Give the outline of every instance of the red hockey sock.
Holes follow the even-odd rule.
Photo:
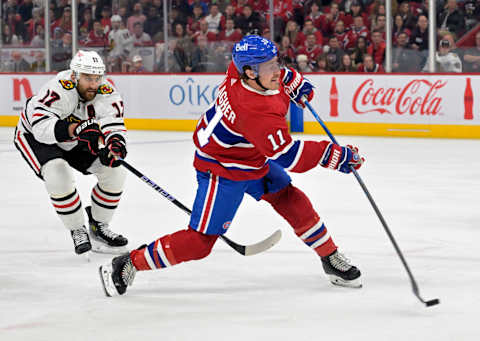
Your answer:
[[[265,194],[261,198],[270,203],[277,213],[279,213],[293,228],[296,234],[305,244],[314,249],[317,254],[324,257],[334,252],[337,248],[329,234],[327,228],[313,208],[312,204],[306,195],[299,189],[290,185],[280,191],[272,194]]]
[[[131,251],[130,256],[133,264],[137,270],[149,270],[161,268],[174,265],[182,262],[201,259],[209,255],[214,244],[219,235],[206,235],[189,228],[190,229],[178,231],[172,234],[166,235],[139,249]]]

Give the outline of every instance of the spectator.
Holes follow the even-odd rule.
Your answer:
[[[291,44],[290,39],[288,36],[282,36],[280,45],[278,49],[278,58],[280,62],[286,64],[286,60],[292,61],[295,60],[295,52]]]
[[[137,22],[134,24],[133,31],[133,38],[134,44],[135,46],[139,46],[152,45],[153,43],[151,38],[150,35],[143,30],[143,25],[141,22]]]
[[[341,21],[345,22],[345,18],[344,14],[339,11],[339,7],[337,3],[333,2],[332,2],[330,6],[330,9],[329,13],[325,14],[321,29],[322,33],[329,36],[333,34],[335,29],[336,23],[339,20],[343,20]],[[327,60],[328,62],[328,57]]]
[[[109,53],[108,63],[110,71],[116,72],[120,71],[123,63],[127,58],[130,54],[133,49],[134,38],[124,24],[121,17],[119,15],[115,15],[111,17],[112,29],[108,34],[108,39],[110,52]]]
[[[474,0],[468,0],[464,3],[465,19],[465,25],[466,31],[468,31],[475,27],[479,21],[480,17],[480,4],[478,1]]]
[[[436,53],[435,57],[435,61],[437,68],[437,72],[447,72],[462,73],[462,63],[460,57],[456,53],[452,51],[453,47],[449,39],[445,39],[445,37],[440,40],[439,45],[439,49]],[[423,71],[428,71],[428,62],[424,67]]]
[[[258,13],[253,11],[250,5],[243,6],[242,14],[237,18],[236,27],[240,28],[243,34],[247,34],[248,32],[252,32],[255,28],[261,33],[262,26],[261,19]]]
[[[324,25],[323,21],[325,20],[324,15],[316,1],[314,1],[311,5],[310,9],[310,13],[306,16],[305,20],[311,20],[313,23],[314,27],[318,28],[319,30]]]
[[[199,0],[193,0],[191,4],[191,8],[194,9],[192,8],[199,5],[202,10],[202,16],[206,16],[208,12],[208,6],[205,1]]]
[[[192,35],[192,39],[195,43],[199,43],[197,41],[200,36],[204,37],[210,42],[216,41],[217,36],[213,33],[208,31],[208,23],[204,20],[206,19],[202,19],[200,22],[200,29]]]
[[[34,57],[35,59],[30,68],[32,72],[45,72],[46,70],[46,65],[45,56],[43,51],[37,51]]]
[[[421,58],[419,54],[414,50],[410,49],[408,45],[409,38],[406,32],[400,32],[397,36],[397,40],[392,52],[392,72],[416,72],[420,71],[420,67]]]
[[[364,55],[367,54],[367,41],[365,37],[361,36],[359,36],[356,42],[355,46],[351,55],[352,64],[354,68],[358,70],[358,67],[363,63]]]
[[[139,23],[143,24],[145,22],[146,18],[146,17],[143,13],[143,8],[141,3],[137,2],[136,4],[135,2],[133,9],[133,13],[127,20],[127,28],[132,34],[134,31],[134,25],[139,22]]]
[[[382,35],[380,31],[374,30],[372,34],[372,43],[368,46],[367,50],[368,54],[372,56],[374,59],[375,63],[382,65],[385,57],[385,52],[386,46],[385,42],[382,37]]]
[[[111,18],[111,11],[110,7],[104,5],[101,11],[101,18],[100,22],[102,26],[104,29],[104,33],[107,34],[110,30],[112,26],[110,16]]]
[[[25,72],[30,71],[30,64],[25,60],[20,52],[16,50],[15,50],[11,52],[11,62],[9,66],[9,70],[7,71],[14,72]]]
[[[464,31],[465,25],[465,20],[463,15],[460,11],[457,6],[457,0],[447,0],[446,4],[442,12],[440,12],[437,18],[437,27],[443,30],[447,30],[452,33],[456,34],[458,37]]]
[[[292,1],[273,0],[273,15],[274,27],[278,30],[277,35],[281,35],[279,33],[284,31],[286,24],[289,20],[294,20],[293,15],[293,6]],[[265,18],[267,23],[270,19],[270,14],[267,12]],[[274,37],[277,39],[278,37]]]
[[[354,19],[354,23],[352,27],[351,25],[351,29],[348,33],[348,42],[346,46],[346,49],[353,49],[356,45],[357,41],[359,37],[363,37],[365,40],[369,40],[369,31],[365,25],[364,24],[363,17],[361,16],[355,16]]]
[[[318,72],[327,72],[327,60],[325,55],[323,54],[318,56],[316,62],[316,66],[317,66],[315,71]]]
[[[307,35],[305,46],[299,49],[298,49],[297,53],[306,55],[308,57],[308,61],[310,64],[314,64],[317,56],[323,52],[322,47],[318,44],[317,43],[315,34],[312,33]]]
[[[181,72],[192,72],[192,57],[194,49],[195,48],[191,40],[187,35],[181,39],[175,39],[177,42],[173,52],[175,60]]]
[[[80,27],[79,32],[78,40],[80,45],[83,46],[88,42],[88,37],[89,33],[85,27]]]
[[[368,15],[364,12],[362,4],[360,0],[353,0],[351,4],[351,12],[349,16],[350,17],[347,21],[347,18],[345,24],[355,25],[354,24],[355,17],[360,16],[362,17],[363,21],[361,26],[362,26],[367,23],[368,23]],[[368,27],[367,30],[369,29]]]
[[[45,36],[44,28],[43,28],[42,24],[38,23],[36,26],[35,30],[34,30],[36,33],[32,40],[31,39],[30,46],[33,47],[44,48],[45,46],[44,36]]]
[[[195,5],[197,6],[193,6],[193,12],[192,16],[188,18],[187,31],[188,34],[191,35],[200,30],[200,21],[202,20],[203,16],[202,7],[199,5]]]
[[[61,71],[65,70],[69,68],[69,64],[72,57],[72,36],[70,32],[65,32],[62,37],[60,44],[56,44],[52,49],[52,66],[51,64],[52,71]],[[62,30],[58,26],[55,30]]]
[[[337,38],[342,49],[346,49],[346,47],[351,44],[349,44],[349,34],[345,30],[344,24],[343,20],[338,20],[335,27],[335,31],[334,34]]]
[[[374,28],[373,30],[379,31],[383,40],[386,40],[386,16],[382,14],[378,15],[377,15],[374,26]]]
[[[230,19],[234,20],[235,23],[236,16],[235,12],[235,8],[230,4],[229,4],[225,7],[224,14],[225,20]],[[223,26],[222,29],[224,28]]]
[[[32,12],[34,7],[33,4],[32,0],[23,0],[22,4],[19,6],[18,11],[24,23],[31,19],[33,14]]]
[[[373,57],[368,54],[364,54],[363,64],[359,66],[358,70],[359,72],[372,73],[381,73],[385,72],[383,68],[380,64],[375,63]]]
[[[139,55],[135,55],[132,59],[133,66],[132,67],[129,71],[131,72],[138,73],[143,73],[147,72],[143,64],[143,60],[141,56]]]
[[[192,60],[192,72],[211,72],[215,70],[214,60],[213,55],[208,47],[207,43],[208,43],[207,39],[205,35],[200,35],[197,39],[197,45],[193,51]]]
[[[295,21],[291,20],[289,21],[288,21],[286,25],[285,33],[284,35],[288,36],[292,45],[295,49],[302,47],[301,41],[300,40],[299,29],[298,25]]]
[[[351,58],[348,54],[344,54],[342,57],[340,67],[338,71],[341,72],[356,72],[356,70],[353,66]]]
[[[40,24],[44,29],[44,25],[43,12],[42,8],[36,7],[34,7],[32,11],[32,16],[29,20],[25,22],[27,33],[29,40],[33,39],[34,36],[37,35],[37,31],[35,30],[39,27],[36,25]]]
[[[71,32],[72,30],[72,25],[71,8],[67,5],[63,10],[63,12],[61,16],[58,20],[56,20],[52,27],[52,29],[59,27],[61,28],[63,32]]]
[[[299,46],[304,46],[307,35],[311,34],[315,34],[317,44],[321,46],[323,45],[323,37],[321,32],[315,28],[312,20],[307,18],[304,22],[303,30],[298,33],[298,42]]]
[[[335,36],[331,36],[328,43],[328,46],[324,47],[325,55],[326,55],[327,67],[327,71],[337,71],[339,68],[341,64],[342,57],[344,53],[343,48],[342,50],[340,46],[338,40]]]
[[[6,12],[6,23],[9,27],[10,34],[17,37],[17,43],[20,44],[24,42],[28,41],[27,31],[20,16],[21,15],[16,14],[16,11],[13,7],[9,7]]]
[[[12,33],[10,26],[7,24],[6,23],[3,27],[2,34],[2,41],[3,45],[17,45],[19,44],[19,40],[17,36],[16,35]]]
[[[210,5],[210,13],[205,18],[206,23],[207,21],[208,27],[208,31],[213,33],[216,34],[219,32],[220,27],[225,25],[225,19],[222,13],[219,12],[218,4],[214,3]]]
[[[428,49],[428,18],[424,15],[419,15],[416,28],[414,29],[410,38],[410,45],[414,50],[423,51]]]
[[[298,72],[299,71],[303,73],[306,72],[312,72],[313,70],[311,66],[310,67],[309,58],[304,54],[298,54],[296,58]]]
[[[144,24],[144,31],[148,34],[153,38],[155,35],[163,30],[163,22],[162,18],[159,14],[158,9],[154,6],[150,6],[148,12],[147,18]]]
[[[93,30],[93,23],[92,12],[90,7],[88,7],[84,9],[82,18],[80,22],[80,27],[83,27],[87,29],[87,32],[89,32]]]
[[[165,62],[165,54],[164,50],[165,48],[165,43],[157,44],[157,56],[160,56],[159,61],[156,66],[156,72],[180,72],[181,70],[176,60],[174,53],[177,43],[177,39],[172,39],[168,41],[167,62]],[[168,70],[164,65],[167,64]]]
[[[408,28],[410,30],[414,29],[415,25],[415,18],[411,10],[410,5],[408,1],[404,1],[402,2],[401,2],[398,8],[397,15],[400,15],[402,19],[404,28]]]
[[[89,32],[88,38],[85,44],[86,46],[93,47],[103,47],[107,46],[107,38],[101,25],[100,21],[95,21],[93,25],[93,30]]]
[[[394,26],[392,31],[393,37],[393,44],[397,43],[398,35],[405,32],[410,40],[411,31],[407,28],[405,27],[403,19],[401,15],[397,14],[394,19]],[[407,44],[408,46],[408,41]]]
[[[218,38],[219,41],[225,41],[236,42],[241,40],[242,36],[241,30],[234,28],[234,20],[230,18],[227,18],[225,22],[225,29],[220,31]]]
[[[466,72],[480,72],[480,31],[475,34],[475,47],[468,49],[465,53],[463,57]]]

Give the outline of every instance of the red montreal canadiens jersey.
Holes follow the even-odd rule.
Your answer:
[[[235,67],[231,63],[225,79],[218,89],[218,95],[216,101],[203,115],[199,120],[193,138],[196,148],[194,163],[195,168],[204,172],[208,171],[225,178],[238,181],[262,178],[269,171],[267,160],[273,160],[286,169],[295,172],[303,172],[316,166],[322,157],[328,142],[296,141],[291,138],[285,116],[288,110],[290,99],[285,93],[282,84],[278,90],[257,91],[239,79]]]

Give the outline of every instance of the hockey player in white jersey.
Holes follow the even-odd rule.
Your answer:
[[[70,65],[70,70],[62,71],[44,85],[37,94],[28,99],[15,131],[14,143],[27,163],[39,178],[43,180],[54,208],[65,227],[70,231],[76,253],[81,254],[93,249],[85,224],[85,220],[80,197],[75,185],[72,167],[84,174],[94,174],[98,180],[91,192],[91,206],[86,207],[89,223],[90,237],[99,243],[94,243],[94,251],[121,252],[128,242],[126,238],[109,230],[109,224],[119,203],[124,186],[126,174],[116,157],[124,158],[127,154],[126,143],[126,130],[123,119],[123,102],[121,96],[111,84],[104,79],[105,66],[100,56],[95,51],[79,51],[73,58]]]

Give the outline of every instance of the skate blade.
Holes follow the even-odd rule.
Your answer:
[[[114,255],[121,255],[127,252],[128,252],[128,250],[125,246],[115,247],[110,246],[96,240],[92,239],[91,241],[92,247],[91,252]]]
[[[109,297],[118,296],[118,293],[111,276],[113,271],[111,263],[106,265],[103,265],[99,267],[100,280],[101,280],[105,295]]]
[[[330,282],[335,285],[337,286],[353,288],[362,288],[362,284],[360,278],[360,277],[356,279],[349,281],[343,279],[334,275],[329,275]]]

